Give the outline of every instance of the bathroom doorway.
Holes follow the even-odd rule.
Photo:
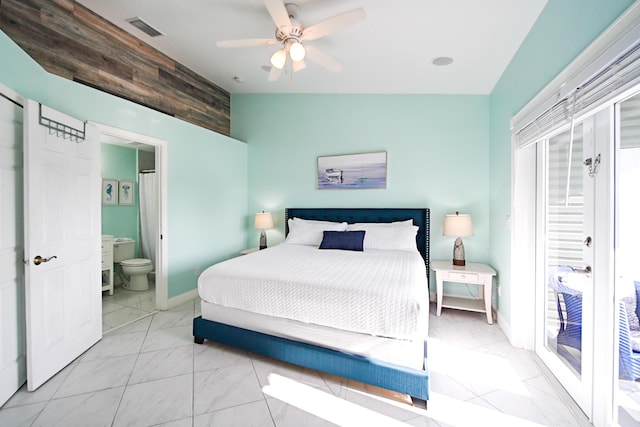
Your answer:
[[[167,290],[166,257],[167,234],[165,229],[166,217],[166,141],[95,123],[100,132],[102,155],[102,174],[103,182],[111,183],[119,192],[132,191],[129,199],[121,197],[102,204],[103,254],[107,254],[103,266],[103,305],[103,333],[123,326],[167,308],[168,298]],[[144,287],[135,282],[122,265],[134,261],[147,260],[152,273],[146,274]]]

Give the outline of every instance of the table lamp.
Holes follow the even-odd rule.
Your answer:
[[[456,214],[446,214],[444,224],[443,235],[446,236],[456,237],[453,250],[453,266],[465,266],[465,255],[463,243],[460,237],[466,237],[474,235],[471,218],[469,214],[460,214],[456,210]]]
[[[255,228],[261,230],[260,237],[260,242],[259,249],[261,250],[267,248],[267,241],[266,234],[265,230],[273,227],[273,221],[271,213],[266,213],[263,211],[255,215],[255,220],[254,224]]]

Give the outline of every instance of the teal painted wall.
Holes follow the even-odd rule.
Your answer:
[[[235,255],[244,248],[247,240],[246,214],[247,210],[247,148],[246,144],[119,98],[47,73],[24,52],[5,34],[0,31],[0,55],[2,62],[0,69],[0,82],[20,94],[83,120],[93,121],[168,141],[168,186],[167,190],[168,216],[168,281],[170,298],[196,288],[195,267],[202,268]]]
[[[275,227],[267,232],[270,245],[284,240],[284,207],[431,207],[432,259],[448,259],[452,257],[453,239],[442,235],[444,215],[456,210],[472,214],[475,236],[464,239],[468,260],[489,261],[489,96],[405,95],[233,95],[231,135],[249,144],[249,214],[263,210],[273,212]],[[363,190],[317,190],[317,156],[387,151],[387,188]],[[259,232],[252,228],[252,218],[247,217],[248,247],[258,246]]]
[[[139,253],[139,206],[137,194],[138,189],[137,180],[137,150],[125,147],[108,144],[101,144],[102,178],[107,179],[131,181],[134,183],[134,205],[102,205],[101,209],[102,215],[102,234],[108,234],[117,237],[128,237],[136,240],[136,253]]]
[[[517,286],[509,282],[510,272],[510,233],[505,226],[505,220],[511,209],[511,161],[510,118],[520,110],[576,57],[623,12],[632,4],[632,0],[603,1],[599,0],[550,0],[494,89],[490,98],[491,123],[490,130],[490,201],[490,227],[491,231],[490,260],[499,273],[502,293],[499,303],[500,315],[509,322],[511,318],[511,286]]]
[[[248,143],[249,151],[245,144],[129,102],[47,73],[0,31],[0,54],[4,62],[0,70],[0,82],[25,96],[82,119],[94,121],[168,140],[169,297],[196,288],[194,269],[228,258],[246,246],[258,246],[258,232],[252,228],[253,213],[264,209],[274,213],[275,229],[267,231],[271,245],[283,239],[283,209],[288,206],[389,206],[428,207],[432,208],[432,259],[449,259],[453,241],[441,236],[443,214],[457,210],[472,214],[476,235],[464,240],[468,259],[490,262],[498,270],[503,293],[499,304],[501,315],[510,320],[509,235],[503,224],[510,211],[510,118],[519,110],[631,4],[632,0],[550,0],[530,33],[490,96],[404,95],[232,95],[232,136]],[[383,190],[316,190],[316,158],[320,155],[346,154],[375,151],[388,151],[388,188]]]

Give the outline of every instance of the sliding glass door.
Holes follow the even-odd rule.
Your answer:
[[[640,248],[640,195],[640,92],[638,87],[624,96],[560,129],[550,133],[537,141],[536,257],[536,353],[584,412],[589,419],[610,417],[622,427],[640,425]],[[615,386],[605,392],[614,399],[614,407],[601,403],[602,387]]]
[[[538,188],[543,189],[538,195],[538,228],[541,232],[537,252],[539,277],[537,314],[539,329],[537,351],[539,355],[552,372],[561,382],[587,415],[591,414],[592,396],[592,349],[593,296],[594,200],[594,180],[597,175],[590,176],[589,165],[594,163],[593,151],[594,118],[590,117],[544,140],[539,145]]]
[[[630,12],[622,16],[512,119],[512,215],[508,223],[513,227],[511,235],[511,325],[524,345],[534,347],[536,353],[595,426],[640,426],[640,198],[640,26],[637,19],[640,8],[630,8]],[[535,304],[529,303],[535,293]]]
[[[615,262],[616,300],[618,304],[618,349],[617,353],[618,361],[616,398],[618,423],[622,426],[640,426],[640,322],[637,317],[640,312],[640,222],[639,218],[640,212],[640,93],[620,102],[616,110],[618,114],[616,164],[616,251]]]

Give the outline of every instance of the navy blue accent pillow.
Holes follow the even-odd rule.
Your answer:
[[[323,231],[323,239],[320,245],[319,249],[336,249],[356,251],[363,251],[363,244],[365,233],[365,231],[327,231]]]

